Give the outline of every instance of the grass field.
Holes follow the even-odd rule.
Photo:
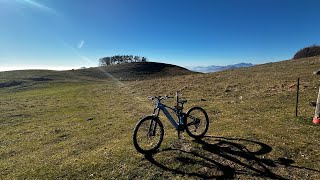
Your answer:
[[[141,69],[126,69],[126,73],[121,74],[122,69],[116,72],[111,69],[93,69],[57,72],[53,71],[17,71],[0,73],[0,83],[11,81],[21,81],[20,85],[0,88],[0,179],[112,179],[159,179],[238,178],[242,179],[263,178],[290,179],[320,179],[320,127],[312,124],[313,108],[307,104],[316,99],[320,78],[311,73],[319,68],[320,57],[316,57],[266,64],[215,73],[205,74],[193,73],[171,67],[144,73]],[[145,156],[137,153],[132,144],[132,131],[136,123],[142,117],[152,113],[152,104],[146,97],[150,95],[172,95],[178,90],[183,93],[182,97],[188,100],[186,109],[198,104],[207,110],[210,120],[208,135],[201,141],[195,141],[184,134],[179,141],[172,126],[162,118],[165,128],[165,136],[159,152]],[[299,76],[301,83],[299,117],[294,117],[295,103],[295,82]],[[104,71],[111,73],[121,82],[111,78]],[[179,76],[169,76],[177,72],[181,72]],[[168,101],[168,105],[173,105],[173,101]],[[208,101],[202,102],[201,97]]]

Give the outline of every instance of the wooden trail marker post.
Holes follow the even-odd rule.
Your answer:
[[[297,89],[296,102],[296,106],[295,115],[297,118],[298,114],[298,110],[299,96],[299,84],[300,86],[299,81],[299,77],[297,80]]]

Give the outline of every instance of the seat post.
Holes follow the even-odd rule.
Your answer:
[[[176,91],[176,105],[178,108],[179,104],[179,100],[178,93],[180,92]]]

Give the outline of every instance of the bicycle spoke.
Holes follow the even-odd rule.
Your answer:
[[[207,131],[207,117],[205,113],[204,114],[201,108],[196,108],[189,112],[186,121],[186,127],[190,133],[188,134],[194,137],[201,136]]]
[[[142,123],[139,128],[136,137],[137,135],[137,142],[142,149],[147,149],[145,150],[152,149],[160,140],[160,131],[161,131],[159,127],[155,121],[150,119]]]

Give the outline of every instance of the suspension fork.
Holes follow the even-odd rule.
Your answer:
[[[158,125],[157,121],[153,122],[154,120],[153,118],[150,124],[149,131],[149,132],[152,131],[152,134],[150,135],[155,136],[156,133],[157,123]],[[155,108],[153,113],[154,117],[154,118],[158,119],[160,110],[158,109],[160,108]],[[154,122],[154,127],[153,125]]]

